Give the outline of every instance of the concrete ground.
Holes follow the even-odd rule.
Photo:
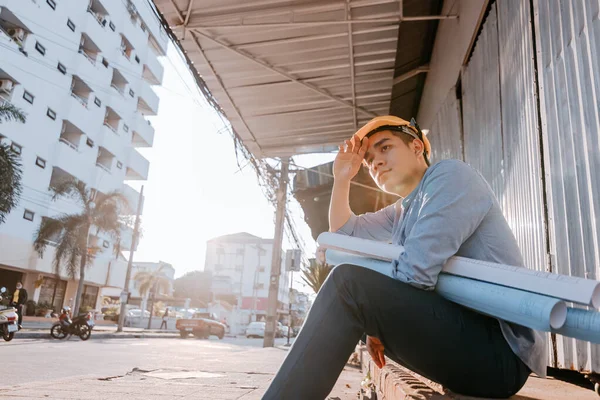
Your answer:
[[[287,353],[287,349],[283,345],[286,339],[277,339],[275,348],[262,349],[262,339],[229,338],[204,340],[191,339],[93,339],[83,342],[76,338],[65,341],[42,339],[15,338],[12,342],[0,343],[0,355],[5,362],[5,368],[10,369],[10,378],[0,382],[0,398],[21,399],[84,399],[88,400],[105,399],[149,400],[194,399],[260,399]],[[330,396],[342,400],[356,399],[363,374],[352,368],[346,368]]]

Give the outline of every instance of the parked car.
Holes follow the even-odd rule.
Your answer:
[[[210,335],[215,335],[220,339],[224,338],[226,326],[225,325],[217,321],[215,315],[210,313],[195,313],[191,319],[178,319],[176,323],[176,327],[180,332],[181,338],[187,338],[191,334],[198,338],[208,339]]]
[[[142,310],[138,308],[134,309],[128,309],[125,315],[124,325],[128,327],[134,326],[136,323],[140,323],[140,322],[142,318]],[[143,314],[144,318],[149,318],[150,316],[150,312],[144,309]]]
[[[260,337],[264,338],[265,334],[265,330],[266,324],[265,322],[251,322],[248,326],[246,330],[246,337],[249,338],[260,338]]]

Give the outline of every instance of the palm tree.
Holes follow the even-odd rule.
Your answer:
[[[318,293],[320,289],[334,266],[327,264],[322,264],[318,263],[316,259],[309,259],[310,265],[302,269],[302,280],[308,285],[312,288],[315,293]]]
[[[53,261],[54,272],[60,274],[62,264],[66,267],[66,272],[71,279],[76,279],[77,272],[79,272],[79,279],[73,315],[78,315],[82,298],[86,267],[90,266],[99,247],[90,245],[89,240],[90,234],[98,235],[102,232],[109,234],[116,241],[120,241],[121,229],[121,219],[119,215],[121,209],[127,202],[126,198],[118,191],[113,191],[106,194],[98,194],[94,196],[91,189],[84,183],[75,179],[68,179],[59,183],[51,189],[53,193],[52,200],[62,197],[68,197],[78,202],[83,207],[80,212],[72,214],[62,214],[55,218],[49,218],[43,219],[35,235],[34,248],[42,257],[48,242],[56,242],[56,249]]]
[[[134,279],[139,285],[139,291],[142,297],[146,297],[150,291],[151,295],[150,317],[148,323],[148,329],[150,329],[154,307],[155,298],[157,291],[168,292],[170,288],[170,279],[165,273],[167,266],[162,264],[157,270],[151,271],[140,271],[135,274]]]
[[[7,215],[15,208],[18,203],[22,188],[21,182],[22,172],[22,166],[20,156],[11,150],[8,145],[0,143],[0,224],[4,222]],[[8,102],[0,103],[0,123],[6,121],[14,121],[26,123],[26,116],[19,108]]]

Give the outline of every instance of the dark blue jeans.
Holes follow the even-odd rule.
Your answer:
[[[334,268],[319,293],[300,333],[263,398],[269,400],[314,400],[326,398],[363,333],[379,338],[384,344],[386,355],[393,360],[419,374],[463,395],[497,398],[509,397],[519,391],[531,372],[512,351],[503,336],[498,321],[448,301],[432,291],[423,291],[368,269],[352,265],[341,265]]]

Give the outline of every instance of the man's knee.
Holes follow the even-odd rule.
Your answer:
[[[341,264],[334,267],[330,273],[328,280],[337,287],[339,288],[343,286],[348,287],[355,283],[359,283],[369,278],[366,276],[370,271],[363,267],[351,264]]]

